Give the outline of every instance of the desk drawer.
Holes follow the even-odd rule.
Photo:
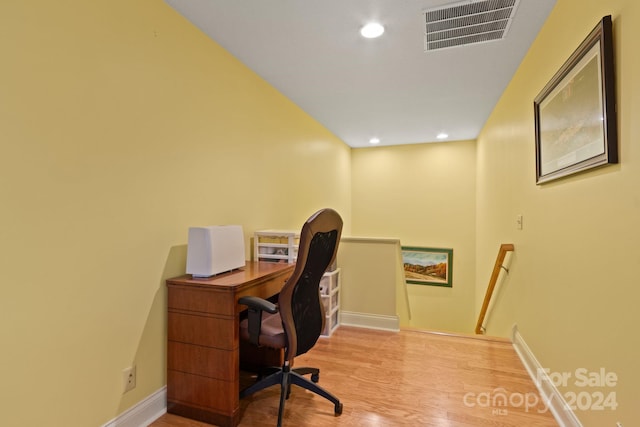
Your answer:
[[[235,314],[235,305],[232,297],[232,293],[220,291],[212,289],[206,289],[195,287],[188,287],[177,285],[169,285],[168,290],[168,308],[184,311],[191,311],[201,313],[227,315],[231,316]]]
[[[228,381],[237,381],[239,377],[239,369],[238,352],[188,344],[172,341],[168,341],[167,369],[187,373]]]
[[[239,381],[227,381],[199,376],[171,370],[167,370],[167,400],[177,402],[185,405],[198,407],[216,411],[224,415],[232,416],[239,405]]]
[[[168,316],[168,340],[208,347],[212,347],[227,350],[237,350],[239,341],[239,333],[237,320],[234,318],[227,319],[214,317],[193,315],[169,311]]]

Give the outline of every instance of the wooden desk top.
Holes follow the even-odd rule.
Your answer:
[[[249,287],[255,284],[269,279],[275,277],[293,272],[295,264],[265,262],[247,261],[244,268],[221,274],[207,278],[194,278],[189,274],[167,280],[167,285],[186,285],[198,287],[203,287],[211,289],[239,291],[245,287]]]

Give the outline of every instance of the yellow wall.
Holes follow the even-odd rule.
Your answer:
[[[640,229],[636,221],[640,217],[638,136],[640,132],[640,57],[637,50],[640,39],[640,3],[636,0],[559,0],[542,30],[498,104],[478,139],[477,244],[477,297],[481,297],[498,247],[501,242],[512,242],[515,246],[508,282],[501,288],[500,301],[488,322],[488,334],[508,336],[514,323],[543,366],[554,372],[574,374],[579,367],[595,373],[601,368],[618,375],[617,386],[604,391],[615,392],[619,406],[616,411],[576,411],[584,426],[613,426],[618,420],[625,426],[636,425],[640,417],[637,397],[640,351],[637,328],[640,323],[638,272],[640,256]],[[539,186],[535,185],[533,99],[602,17],[609,14],[613,16],[617,88],[620,164]],[[560,392],[593,393],[594,389],[579,387],[570,379]],[[524,215],[524,230],[515,230],[516,214]]]
[[[472,332],[475,325],[474,314],[475,275],[475,193],[476,147],[474,141],[454,142],[354,149],[352,153],[353,236],[398,238],[403,246],[420,246],[442,248],[453,248],[453,288],[417,285],[408,285],[408,298],[411,316],[403,309],[399,309],[401,326],[461,332]]]
[[[263,228],[297,228],[316,209],[330,205],[345,218],[345,233],[350,233],[350,149],[210,40],[161,1],[97,0],[26,0],[0,3],[1,52],[0,81],[0,269],[2,273],[0,307],[0,393],[2,426],[100,426],[165,384],[165,278],[183,273],[188,226],[237,223],[244,225],[247,249],[252,231]],[[122,370],[133,363],[137,365],[137,388],[122,396]]]

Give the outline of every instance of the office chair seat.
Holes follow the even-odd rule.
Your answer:
[[[284,349],[284,362],[282,367],[272,368],[266,376],[260,375],[257,382],[240,392],[241,399],[268,387],[279,384],[281,388],[277,427],[281,426],[285,403],[291,392],[291,385],[296,385],[318,394],[334,404],[334,415],[342,414],[343,405],[338,398],[316,384],[319,380],[319,370],[315,368],[292,368],[295,357],[305,353],[315,345],[324,327],[325,318],[324,307],[320,299],[319,285],[322,276],[335,259],[342,230],[342,220],[336,211],[329,209],[323,209],[311,216],[304,224],[300,236],[297,261],[293,273],[280,292],[277,305],[257,297],[248,296],[239,299],[239,304],[248,305],[248,318],[241,322],[240,337],[258,346],[266,346],[277,349]],[[303,376],[311,374],[310,380]]]
[[[286,344],[286,336],[282,325],[282,321],[279,313],[271,314],[263,311],[261,321],[260,320],[261,327],[259,341],[261,345],[277,349],[285,348]],[[240,324],[240,338],[250,342],[251,340],[249,329],[249,319],[244,319]]]

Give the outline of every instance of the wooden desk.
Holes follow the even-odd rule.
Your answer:
[[[293,270],[295,265],[263,262],[247,262],[244,269],[205,279],[193,279],[188,275],[167,280],[168,292],[167,398],[167,412],[222,426],[236,426],[239,421],[239,315],[242,307],[237,304],[239,297],[251,295],[267,298],[278,293]]]

